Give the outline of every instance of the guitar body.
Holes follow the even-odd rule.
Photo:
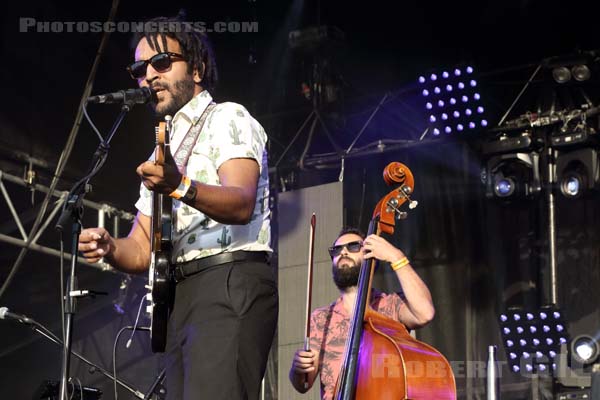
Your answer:
[[[149,270],[149,292],[147,296],[149,302],[147,308],[151,318],[151,347],[153,352],[165,352],[168,321],[174,298],[175,285],[172,276],[171,259],[172,241],[172,201],[170,197],[153,191],[152,203],[151,234],[151,258]],[[169,142],[168,123],[161,122],[157,128],[156,135],[155,163],[160,164],[164,163],[166,151],[169,151]]]

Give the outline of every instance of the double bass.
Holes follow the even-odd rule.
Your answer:
[[[357,297],[345,350],[344,359],[333,397],[337,400],[366,400],[370,399],[385,400],[456,400],[456,386],[451,366],[443,355],[433,347],[412,337],[404,325],[377,312],[370,307],[369,303],[375,260],[364,259],[359,276]],[[379,201],[375,209],[369,226],[368,235],[385,233],[393,235],[396,217],[402,217],[406,214],[399,208],[408,201],[411,209],[417,204],[410,199],[414,189],[414,178],[411,171],[402,163],[392,161],[384,170],[384,179],[388,186],[398,186]]]

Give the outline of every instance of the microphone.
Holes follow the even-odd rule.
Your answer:
[[[0,307],[0,319],[9,319],[16,320],[19,322],[29,324],[33,322],[32,320],[27,317],[26,316],[10,312],[8,308],[6,307]]]
[[[147,87],[143,87],[136,89],[129,89],[101,95],[90,96],[87,101],[89,103],[121,103],[144,104],[150,101],[157,102],[156,92]]]

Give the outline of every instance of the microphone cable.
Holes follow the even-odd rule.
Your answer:
[[[145,300],[147,296],[142,296],[140,304],[134,326],[125,326],[120,329],[117,334],[115,340],[113,344],[112,363],[113,371],[113,377],[114,399],[118,400],[117,385],[117,374],[116,361],[117,347],[119,339],[123,332],[127,330],[132,330],[131,335],[126,345],[126,348],[129,348],[133,339],[133,337],[136,331],[150,331],[150,327],[137,327],[142,307]]]

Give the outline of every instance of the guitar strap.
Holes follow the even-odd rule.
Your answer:
[[[182,173],[189,159],[192,150],[201,132],[207,117],[216,106],[216,102],[211,102],[205,109],[200,117],[190,128],[181,142],[173,157],[180,172]]]

